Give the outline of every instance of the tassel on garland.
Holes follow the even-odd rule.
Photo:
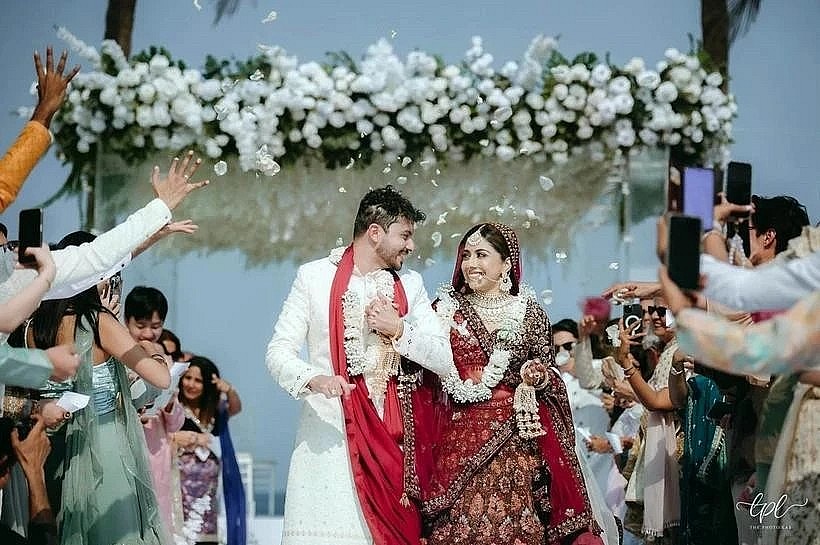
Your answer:
[[[541,424],[538,412],[538,406],[536,396],[536,391],[534,387],[523,382],[515,388],[513,405],[515,412],[517,425],[520,437],[524,439],[534,439],[546,433]]]

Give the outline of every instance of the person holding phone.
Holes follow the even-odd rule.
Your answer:
[[[21,133],[0,161],[0,214],[4,211],[14,200],[31,171],[50,145],[52,139],[49,130],[51,120],[64,101],[68,85],[81,68],[76,65],[71,71],[64,75],[67,59],[67,52],[63,51],[55,69],[52,49],[49,45],[46,50],[46,64],[43,68],[39,52],[34,52],[34,61],[37,78],[38,101],[31,118]]]

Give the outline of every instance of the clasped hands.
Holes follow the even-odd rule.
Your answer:
[[[368,326],[371,330],[389,338],[398,338],[401,334],[403,330],[402,320],[398,313],[397,306],[382,294],[378,294],[365,308],[365,318]]]

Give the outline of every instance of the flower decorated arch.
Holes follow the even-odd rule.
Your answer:
[[[665,147],[694,164],[725,165],[736,106],[732,96],[721,92],[722,76],[709,71],[701,57],[671,49],[653,66],[636,57],[620,67],[587,52],[568,60],[551,37],[536,36],[521,59],[497,67],[477,36],[459,63],[447,63],[433,55],[417,50],[400,59],[387,39],[371,45],[358,63],[345,53],[331,55],[326,63],[300,62],[281,48],[259,44],[257,56],[240,63],[208,58],[203,69],[192,69],[157,47],[126,59],[116,44],[105,40],[99,52],[61,28],[58,34],[92,63],[94,69],[78,75],[54,126],[59,155],[73,166],[66,188],[95,187],[99,204],[109,221],[146,194],[146,163],[167,161],[167,157],[191,146],[207,157],[213,185],[188,204],[190,213],[205,227],[211,220],[215,229],[204,229],[195,244],[209,251],[239,245],[253,262],[304,257],[347,237],[358,197],[369,187],[391,183],[400,187],[428,211],[428,224],[443,226],[432,231],[444,239],[457,234],[470,222],[497,218],[538,235],[539,247],[549,242],[543,233],[566,233],[586,212],[613,204],[605,195],[628,193],[628,189],[613,191],[611,174],[619,174],[618,185],[629,181],[623,166],[643,149]],[[432,236],[422,251],[431,256],[441,239]]]

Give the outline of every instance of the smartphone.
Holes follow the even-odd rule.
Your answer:
[[[715,197],[719,190],[719,186],[716,182],[717,178],[712,168],[684,167],[682,178],[682,208],[680,212],[685,215],[701,218],[702,229],[711,230],[713,223],[713,213]]]
[[[667,253],[667,264],[669,277],[682,289],[695,290],[699,288],[699,268],[702,227],[701,219],[697,217],[682,215],[670,217],[668,248]]]
[[[623,304],[623,319],[624,329],[633,335],[642,331],[643,319],[643,309],[640,303]]]
[[[751,181],[752,171],[751,164],[739,162],[730,162],[727,167],[726,190],[725,194],[728,201],[735,204],[747,205],[751,203]]]
[[[31,247],[39,248],[42,244],[42,210],[38,208],[22,210],[19,215],[19,246],[18,261],[22,264],[31,264],[35,262],[34,257],[26,254],[26,250]]]

